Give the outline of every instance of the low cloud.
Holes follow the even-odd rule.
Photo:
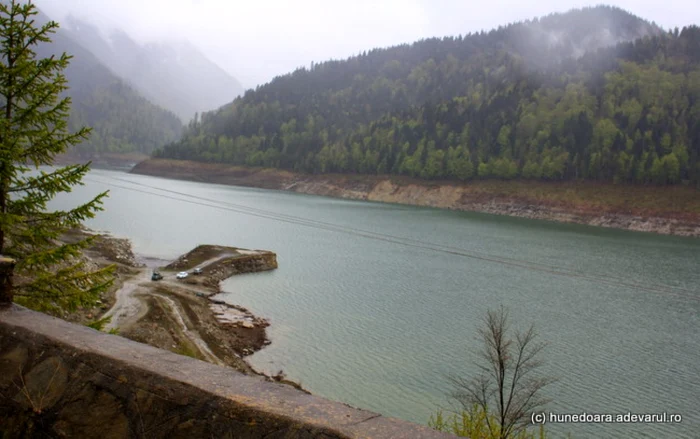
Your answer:
[[[221,0],[36,0],[37,5],[59,21],[69,14],[89,20],[102,28],[119,27],[140,41],[189,40],[210,58],[244,83],[247,88],[269,81],[273,77],[316,62],[347,57],[369,49],[410,42],[426,37],[463,34],[490,29],[511,22],[599,3],[586,3],[574,0],[530,2],[511,0],[494,0],[484,3],[455,0],[360,0],[343,2],[315,0],[265,0],[248,2]],[[700,22],[700,7],[694,0],[670,0],[661,4],[656,0],[619,0],[611,3],[667,28]]]

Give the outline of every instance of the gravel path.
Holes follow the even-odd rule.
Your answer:
[[[106,331],[117,329],[126,329],[146,314],[148,310],[146,306],[135,294],[145,288],[141,285],[150,281],[150,269],[145,268],[140,270],[137,274],[124,281],[120,289],[115,293],[116,301],[112,308],[105,313],[102,318],[111,317],[110,321],[105,327]]]
[[[116,301],[113,307],[104,314],[102,318],[111,317],[110,322],[104,327],[105,331],[115,330],[126,331],[148,313],[148,305],[139,297],[149,296],[154,297],[167,303],[173,317],[177,321],[182,334],[190,340],[207,360],[215,364],[224,364],[212,351],[208,345],[201,337],[194,326],[181,311],[177,301],[162,294],[155,294],[152,288],[158,286],[172,288],[174,294],[203,294],[207,296],[212,295],[212,291],[204,287],[187,284],[176,279],[174,273],[165,273],[163,280],[155,282],[151,280],[152,268],[141,268],[138,273],[124,281],[120,289],[115,293]],[[195,268],[204,268],[223,259],[235,255],[231,253],[224,253],[201,263]]]

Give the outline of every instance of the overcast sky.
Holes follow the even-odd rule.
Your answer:
[[[171,39],[186,39],[198,47],[209,57],[249,88],[312,62],[344,58],[372,48],[412,42],[425,37],[465,34],[471,31],[488,30],[503,24],[598,3],[601,1],[555,0],[524,1],[520,0],[492,0],[488,1],[460,0],[293,0],[71,0],[35,0],[36,4],[56,20],[61,20],[68,12],[104,26],[118,26],[140,41]],[[696,0],[614,0],[606,3],[618,6],[667,29],[692,24],[700,24],[700,2]]]

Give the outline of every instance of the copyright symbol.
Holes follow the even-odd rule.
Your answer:
[[[545,424],[546,420],[545,414],[544,412],[540,413],[535,413],[533,412],[531,416],[531,423],[534,424]]]

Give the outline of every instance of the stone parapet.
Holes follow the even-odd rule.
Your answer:
[[[305,393],[285,385],[241,374],[236,371],[172,353],[12,305],[0,311],[0,437],[97,437],[101,439],[130,437],[167,438],[229,437],[236,438],[320,438],[434,439],[452,437],[422,426],[391,418]]]

